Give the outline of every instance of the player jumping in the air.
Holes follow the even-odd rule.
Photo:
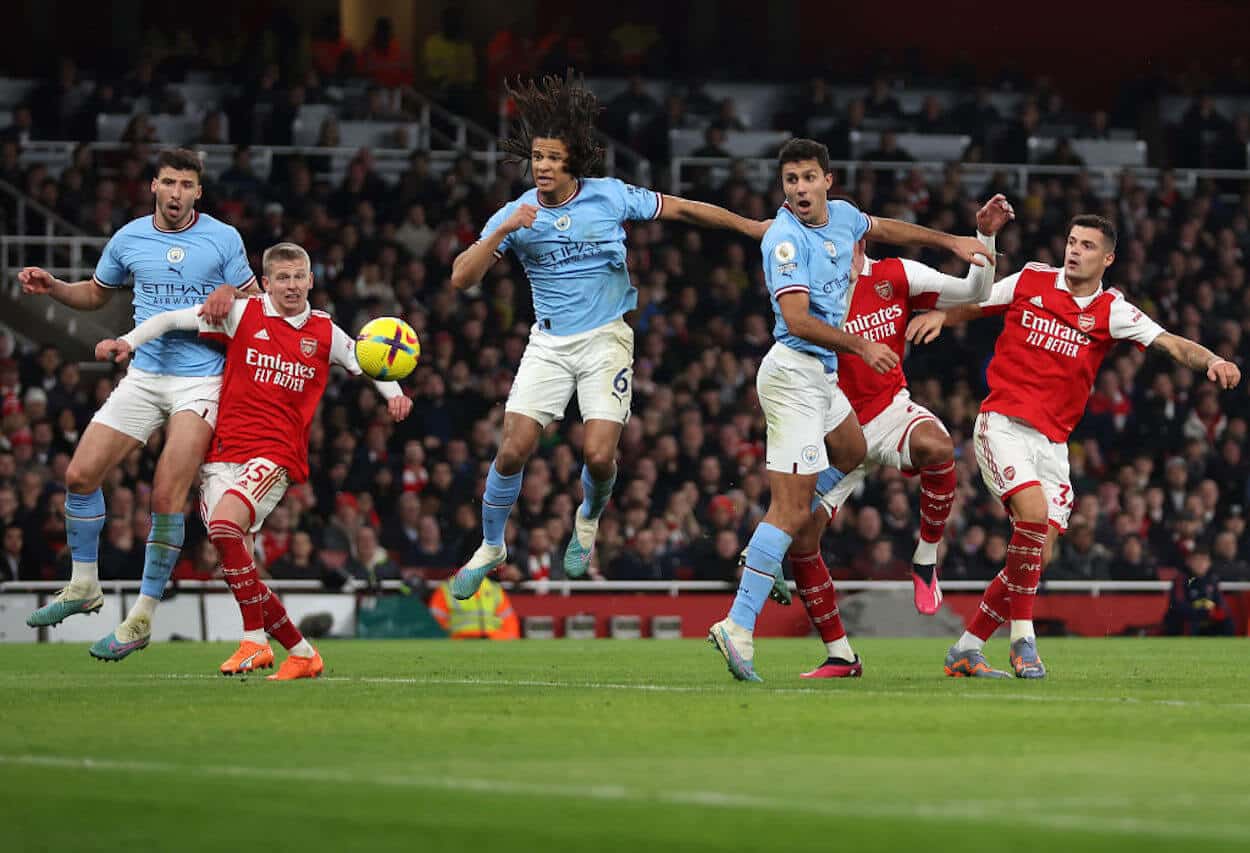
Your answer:
[[[1117,232],[1111,221],[1097,215],[1081,215],[1070,222],[1063,268],[1057,269],[1034,263],[994,284],[990,298],[979,306],[951,309],[945,319],[952,323],[983,315],[1004,315],[1004,324],[987,371],[988,393],[975,424],[974,448],[985,485],[1011,512],[1013,531],[1004,568],[989,585],[974,618],[946,656],[945,674],[956,677],[1011,677],[989,666],[983,652],[984,644],[1001,623],[1010,619],[1010,666],[1018,678],[1042,678],[1047,673],[1038,653],[1032,617],[1037,590],[1056,538],[1065,531],[1074,497],[1069,475],[1067,439],[1082,416],[1099,367],[1117,340],[1160,349],[1184,366],[1203,372],[1224,390],[1240,382],[1240,369],[1197,343],[1168,332],[1127,301],[1116,289],[1103,289],[1102,275],[1115,259]],[[940,312],[919,317],[907,334],[913,339],[928,335],[944,318]]]
[[[732,674],[739,680],[760,680],[753,669],[753,635],[756,619],[778,576],[793,538],[809,520],[818,474],[827,470],[826,487],[830,489],[863,461],[866,451],[864,435],[845,395],[838,389],[838,352],[858,354],[871,369],[884,375],[898,366],[900,357],[889,346],[840,329],[847,311],[852,252],[856,243],[866,237],[897,245],[926,245],[949,250],[970,263],[989,263],[985,246],[974,237],[957,237],[896,220],[870,217],[848,202],[826,200],[832,181],[827,148],[813,140],[795,139],[782,146],[778,167],[786,200],[762,242],[764,271],[776,318],[773,335],[776,341],[760,364],[755,385],[767,422],[767,459],[770,495],[769,509],[749,541],[738,592],[728,617],[710,627],[709,639],[725,658]]]
[[[179,555],[184,535],[183,505],[210,440],[217,417],[223,358],[220,351],[196,339],[194,333],[184,333],[149,343],[137,352],[134,363],[84,431],[67,469],[66,529],[72,557],[72,578],[51,603],[33,612],[26,621],[32,627],[55,625],[73,614],[100,611],[104,600],[98,577],[98,541],[107,517],[101,486],[107,473],[163,425],[167,432],[155,473],[151,501],[151,527],[146,546],[141,592],[124,621],[111,633],[91,646],[90,653],[100,660],[117,661],[148,645],[154,611]],[[159,153],[151,189],[155,197],[155,214],[131,221],[109,239],[91,279],[74,283],[60,281],[41,268],[26,267],[17,275],[25,294],[44,294],[78,311],[99,309],[133,277],[134,316],[137,323],[164,312],[194,306],[212,320],[224,317],[239,290],[250,291],[256,285],[238,230],[194,209],[202,193],[200,161],[194,152],[178,148]]]
[[[163,336],[199,332],[200,336],[225,343],[226,355],[218,427],[203,468],[201,509],[211,539],[221,555],[224,573],[241,611],[244,633],[240,647],[219,669],[225,675],[239,674],[273,666],[274,658],[265,633],[275,637],[290,653],[271,681],[320,676],[323,666],[322,659],[287,616],[281,601],[262,582],[253,563],[249,541],[292,484],[308,479],[308,431],[328,382],[331,365],[338,365],[359,376],[352,338],[335,325],[327,313],[311,310],[307,300],[313,281],[309,256],[301,246],[283,242],[266,250],[262,259],[265,295],[235,302],[223,322],[210,322],[193,308],[155,315],[121,338],[102,341],[96,349],[97,358],[123,360],[134,350]],[[413,405],[395,382],[376,382],[396,422],[409,414]]]
[[[893,467],[920,477],[920,531],[912,562],[915,607],[922,613],[934,614],[942,602],[937,570],[938,549],[953,502],[956,485],[953,442],[940,420],[928,409],[911,399],[901,365],[882,375],[851,353],[839,357],[838,382],[862,427],[867,447],[866,460],[830,489],[816,485],[820,503],[791,545],[790,561],[801,600],[826,645],[828,656],[823,664],[801,676],[810,679],[861,675],[862,666],[850,645],[839,615],[836,590],[819,548],[821,534],[834,514],[865,476],[867,464]],[[844,330],[889,346],[901,360],[904,356],[906,327],[913,310],[979,302],[989,297],[993,281],[993,267],[972,265],[966,278],[955,278],[911,259],[867,260],[860,241],[852,257],[852,288]],[[978,233],[991,257],[994,252],[994,234],[1015,215],[1005,197],[996,195],[977,214]]]
[[[485,576],[506,560],[504,536],[507,519],[521,489],[524,465],[534,452],[544,427],[562,416],[575,391],[585,426],[583,484],[584,500],[575,514],[574,530],[562,563],[567,576],[578,577],[588,570],[600,516],[614,488],[618,440],[630,412],[634,334],[622,315],[636,307],[636,293],[627,271],[624,221],[659,219],[733,230],[759,240],[766,226],[715,206],[667,195],[597,176],[604,152],[595,139],[596,97],[570,78],[547,77],[509,90],[520,116],[516,134],[504,143],[504,150],[529,162],[536,186],[495,213],[484,227],[480,239],[455,259],[451,283],[459,290],[476,284],[506,250],[513,250],[531,282],[536,319],[506,406],[501,445],[488,473],[483,503],[483,543],[455,575],[451,589],[457,598],[471,597]]]

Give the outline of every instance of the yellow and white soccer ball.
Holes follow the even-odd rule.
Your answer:
[[[406,378],[416,367],[420,354],[420,343],[413,328],[401,319],[394,317],[381,317],[372,320],[365,325],[356,336],[355,347],[356,358],[364,373],[376,379],[397,381]]]

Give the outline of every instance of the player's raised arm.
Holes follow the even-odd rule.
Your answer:
[[[518,203],[504,206],[491,219],[484,230],[481,238],[458,255],[453,262],[451,282],[454,289],[462,290],[477,284],[489,269],[502,255],[508,246],[508,237],[517,230],[533,226],[538,212],[538,206]]]
[[[40,267],[24,267],[17,275],[23,294],[34,295],[47,295],[56,301],[76,310],[97,310],[109,301],[115,288],[104,286],[95,278],[71,283],[58,279]]]
[[[1178,363],[1195,370],[1204,371],[1208,379],[1224,389],[1231,389],[1239,384],[1241,376],[1240,370],[1236,364],[1220,357],[1199,343],[1175,334],[1164,332],[1157,336],[1151,345],[1165,352]]]
[[[887,218],[870,217],[870,224],[866,238],[896,245],[915,246],[929,246],[949,251],[971,264],[981,266],[993,264],[993,256],[987,257],[984,245],[975,237],[960,237],[899,220]]]
[[[748,219],[716,205],[689,200],[678,196],[663,195],[658,219],[672,221],[678,221],[702,227],[737,231],[754,240],[762,240],[771,222]]]

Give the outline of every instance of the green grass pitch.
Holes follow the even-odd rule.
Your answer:
[[[326,679],[284,684],[217,677],[215,668],[232,650],[223,644],[159,644],[118,665],[97,663],[78,645],[0,645],[0,847],[7,851],[405,850],[410,851],[855,851],[1153,851],[1250,849],[1250,698],[1245,640],[1045,640],[1039,645],[1052,676],[1044,682],[952,680],[941,676],[942,641],[865,639],[857,644],[867,670],[861,680],[812,683],[796,677],[823,657],[819,641],[764,639],[756,652],[764,685],[735,684],[712,648],[696,641],[326,642]],[[995,665],[1005,665],[1006,641],[989,647]]]

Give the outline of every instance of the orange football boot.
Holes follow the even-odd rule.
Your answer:
[[[234,654],[220,666],[220,674],[228,676],[253,672],[262,669],[271,669],[274,664],[274,654],[269,644],[261,644],[244,640]]]
[[[304,678],[316,678],[322,675],[324,668],[323,661],[319,653],[314,651],[312,658],[289,655],[283,662],[276,673],[267,676],[267,680],[279,681],[284,680],[292,680]]]

